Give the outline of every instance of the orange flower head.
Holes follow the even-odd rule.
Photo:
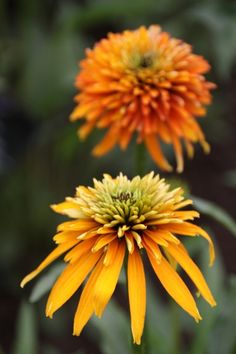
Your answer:
[[[178,173],[183,170],[183,158],[182,143],[184,143],[189,157],[193,156],[193,143],[200,142],[205,152],[209,152],[209,146],[195,117],[206,115],[205,106],[211,102],[210,90],[216,86],[212,83],[207,81],[203,75],[211,69],[208,63],[203,57],[192,53],[191,46],[178,39],[171,37],[167,32],[163,32],[159,26],[151,26],[148,28],[142,27],[134,31],[125,31],[120,34],[110,33],[107,38],[98,42],[92,50],[86,49],[87,58],[81,61],[80,70],[75,83],[80,92],[75,98],[77,106],[71,115],[72,121],[84,118],[87,122],[78,130],[80,138],[85,138],[94,127],[108,129],[104,138],[93,150],[94,156],[100,156],[106,153],[118,143],[122,149],[126,149],[134,132],[138,135],[138,143],[144,142],[151,156],[160,168],[167,171],[172,169],[161,150],[160,141],[172,145],[176,156]]]
[[[66,253],[65,257],[66,267],[54,284],[48,299],[46,310],[46,315],[50,317],[78,290],[82,283],[86,282],[82,291],[74,319],[74,335],[79,335],[90,318],[94,313],[100,318],[115,289],[124,260],[127,253],[127,267],[128,291],[132,331],[134,343],[140,344],[144,325],[146,306],[146,293],[145,272],[142,257],[143,253],[146,253],[155,274],[171,297],[188,313],[198,322],[201,318],[195,300],[188,288],[175,268],[178,263],[190,277],[202,296],[211,306],[215,306],[215,301],[200,270],[191,258],[187,250],[181,241],[181,237],[201,235],[210,243],[210,263],[214,261],[214,249],[210,236],[201,228],[190,221],[199,216],[195,210],[180,210],[184,207],[192,203],[190,199],[185,201],[181,187],[170,191],[165,181],[152,172],[142,178],[137,176],[131,180],[121,174],[113,179],[110,175],[105,175],[102,181],[94,180],[94,188],[81,186],[77,188],[75,198],[68,197],[64,202],[52,206],[53,210],[74,219],[63,223],[58,226],[58,233],[53,237],[57,246],[37,268],[22,280],[22,287],[36,276],[47,266],[62,254]]]

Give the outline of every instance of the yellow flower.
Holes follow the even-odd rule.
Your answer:
[[[138,176],[130,180],[122,174],[113,179],[110,175],[105,174],[102,181],[94,180],[94,187],[78,186],[75,197],[68,197],[64,202],[52,206],[53,210],[74,219],[63,223],[58,226],[58,232],[53,238],[57,246],[37,268],[22,280],[22,287],[36,276],[47,266],[57,258],[66,252],[64,259],[67,265],[53,286],[46,305],[46,315],[50,317],[75,293],[84,281],[86,282],[81,295],[74,319],[74,335],[79,335],[89,319],[94,314],[101,316],[115,289],[124,260],[127,253],[127,261],[128,291],[132,331],[134,343],[140,344],[144,323],[146,307],[146,296],[145,273],[142,259],[142,255],[145,251],[154,271],[165,289],[176,302],[197,321],[201,320],[195,301],[188,288],[176,271],[176,264],[180,265],[189,276],[203,297],[211,306],[215,306],[215,301],[200,270],[190,257],[178,236],[192,236],[201,235],[209,242],[210,256],[210,264],[214,259],[214,247],[208,234],[201,228],[188,221],[200,215],[194,210],[179,210],[193,202],[183,198],[183,189],[177,188],[171,191],[163,179],[151,172],[142,178]]]
[[[126,149],[134,133],[137,132],[137,143],[144,142],[151,156],[160,168],[167,171],[172,169],[162,152],[160,142],[172,144],[176,156],[178,173],[183,170],[183,154],[182,143],[184,143],[188,156],[193,157],[193,143],[200,142],[205,152],[209,152],[209,146],[197,121],[196,117],[205,115],[205,106],[211,102],[210,89],[215,88],[214,84],[205,80],[204,74],[211,68],[203,57],[193,54],[191,46],[178,39],[170,37],[168,33],[162,32],[160,26],[151,26],[148,28],[142,27],[134,31],[125,31],[120,34],[109,34],[107,38],[102,40],[91,50],[86,51],[87,57],[81,61],[80,72],[76,78],[75,86],[80,92],[75,98],[77,105],[70,117],[72,121],[84,118],[86,122],[78,131],[82,140],[96,127],[109,129],[104,138],[93,150],[94,156],[101,156],[113,148],[115,144],[119,144],[122,149]]]

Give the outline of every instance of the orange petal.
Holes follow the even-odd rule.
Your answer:
[[[165,158],[161,150],[160,145],[156,137],[152,134],[153,135],[149,135],[145,136],[144,140],[148,150],[150,154],[153,159],[163,170],[170,171],[173,169]]]
[[[78,218],[80,215],[81,214],[80,207],[78,204],[72,202],[66,201],[61,203],[51,205],[51,208],[56,212],[61,214],[66,215],[72,218]]]
[[[114,129],[110,129],[100,143],[94,148],[92,152],[95,156],[99,157],[105,154],[111,150],[117,142],[119,137],[119,134],[117,130],[115,131]]]
[[[101,251],[96,253],[92,253],[83,255],[78,261],[68,265],[58,278],[55,284],[52,289],[47,302],[46,309],[46,316],[53,318],[52,317],[54,312],[60,308],[77,290],[88,274],[92,269],[95,265],[101,255]]]
[[[90,239],[82,241],[71,250],[68,252],[64,258],[65,262],[69,262],[72,263],[79,259],[83,254],[90,252],[95,242],[94,239]]]
[[[109,266],[104,266],[97,280],[94,292],[94,308],[95,314],[99,317],[101,317],[104,310],[114,291],[117,283],[123,262],[124,257],[125,253],[125,244],[122,242],[116,241],[120,243],[119,244],[117,251],[112,261]]]
[[[177,273],[166,260],[163,256],[160,264],[155,260],[149,252],[147,252],[150,262],[156,274],[163,286],[172,298],[187,312],[194,317],[197,322],[202,318],[199,313],[194,299],[192,295],[187,287],[183,281]]]
[[[78,306],[75,314],[74,321],[74,327],[73,334],[78,336],[92,315],[94,311],[93,301],[95,284],[100,273],[104,266],[103,263],[103,258],[101,258],[92,272],[82,292]]]
[[[26,284],[34,278],[45,268],[56,259],[76,244],[79,242],[76,240],[70,240],[72,241],[65,242],[57,246],[44,260],[36,269],[25,277],[22,281],[20,285],[23,288],[25,285]]]
[[[189,256],[187,252],[180,248],[178,245],[170,244],[168,248],[168,251],[173,257],[181,266],[189,276],[195,284],[196,286],[199,290],[201,294],[205,299],[211,306],[215,306],[217,304],[216,303],[206,282],[200,270],[197,266],[192,260]]]
[[[215,257],[215,252],[213,243],[210,237],[205,230],[198,226],[187,222],[184,222],[179,224],[170,223],[166,225],[161,225],[160,224],[159,229],[164,229],[171,232],[176,233],[181,235],[192,236],[200,235],[207,240],[209,244],[209,248],[210,264],[211,266],[213,264]]]
[[[131,321],[131,326],[133,338],[134,343],[140,344],[144,326],[145,315],[146,309],[146,287],[145,276],[142,259],[136,246],[133,253],[128,255],[128,288],[130,309]]]

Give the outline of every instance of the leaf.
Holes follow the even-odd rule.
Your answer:
[[[197,209],[202,213],[211,217],[219,222],[235,236],[236,236],[236,223],[234,219],[222,208],[220,207],[216,204],[207,200],[193,196],[191,197]]]
[[[21,305],[18,316],[16,324],[16,331],[15,342],[14,342],[12,354],[37,354],[38,352],[37,329],[35,316],[33,308],[30,304],[23,302]]]
[[[100,341],[102,353],[107,354],[113,354],[130,353],[130,344],[131,340],[129,339],[130,335],[129,321],[123,310],[111,300],[108,305],[104,315],[102,319],[98,319],[97,317],[92,318],[92,322],[99,330],[101,334],[102,340]]]
[[[59,274],[61,273],[65,266],[65,264],[63,263],[58,263],[51,267],[51,268],[47,273],[40,278],[34,287],[31,293],[29,300],[32,303],[37,301],[49,291],[54,283]]]
[[[224,175],[224,180],[226,185],[233,188],[236,188],[236,170],[230,170],[232,171],[227,171]]]

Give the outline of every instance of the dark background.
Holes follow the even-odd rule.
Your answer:
[[[173,35],[192,44],[195,52],[204,56],[213,66],[208,78],[219,86],[213,93],[213,103],[201,123],[212,148],[211,154],[206,156],[197,147],[194,161],[186,161],[183,175],[178,177],[188,184],[192,194],[215,202],[236,218],[235,202],[236,198],[236,141],[235,137],[236,121],[236,1],[225,0],[139,0],[131,3],[126,0],[43,1],[29,0],[0,0],[0,170],[1,192],[0,196],[1,234],[0,261],[0,317],[0,354],[32,354],[19,348],[20,329],[19,319],[23,298],[27,302],[30,286],[25,290],[19,289],[19,282],[53,247],[51,239],[57,224],[63,219],[48,208],[50,204],[61,201],[68,195],[73,195],[75,187],[80,184],[92,184],[92,177],[101,178],[103,171],[115,175],[121,171],[132,177],[135,172],[134,159],[135,141],[124,154],[118,148],[99,160],[91,156],[90,150],[104,133],[95,131],[83,144],[77,139],[76,130],[79,124],[69,122],[68,117],[74,106],[74,79],[78,69],[77,63],[84,55],[84,49],[91,46],[110,31],[114,32],[136,28],[142,25],[159,24]],[[71,326],[73,311],[73,304],[54,321],[44,320],[43,314],[45,299],[33,306],[36,312],[36,328],[37,346],[35,353],[49,354],[100,353],[86,331],[79,341],[71,336]],[[236,242],[231,233],[210,218],[202,218],[212,229],[228,276],[236,272],[235,251]],[[147,171],[157,168],[147,156]],[[26,321],[31,312],[27,310]]]

